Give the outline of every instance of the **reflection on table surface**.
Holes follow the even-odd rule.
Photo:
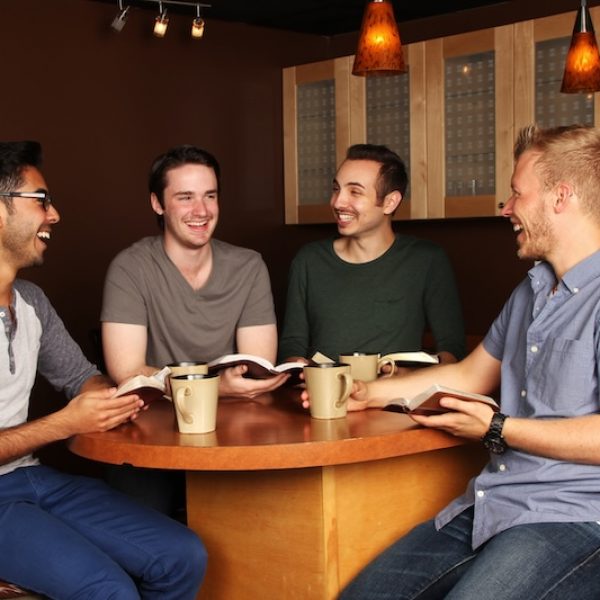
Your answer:
[[[69,443],[72,451],[88,458],[116,464],[127,463],[137,466],[208,470],[244,470],[314,466],[351,463],[461,445],[466,442],[439,431],[420,428],[406,415],[373,409],[348,413],[347,418],[328,420],[311,419],[308,411],[300,405],[300,389],[285,387],[251,400],[230,398],[219,399],[216,431],[205,434],[179,434],[173,405],[165,399],[155,401],[136,420],[107,432],[75,436]]]

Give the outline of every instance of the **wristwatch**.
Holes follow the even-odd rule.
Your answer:
[[[508,416],[497,411],[492,417],[489,429],[486,434],[482,437],[482,441],[485,447],[491,452],[495,454],[501,454],[505,452],[508,446],[502,434],[503,425],[507,417]]]

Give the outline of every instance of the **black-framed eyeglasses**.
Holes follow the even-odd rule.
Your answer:
[[[46,212],[47,212],[52,204],[52,200],[50,195],[46,191],[24,192],[20,192],[15,191],[11,192],[0,192],[0,197],[17,197],[36,199]]]

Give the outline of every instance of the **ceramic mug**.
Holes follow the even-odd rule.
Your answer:
[[[344,353],[339,356],[340,363],[345,363],[350,365],[353,379],[367,382],[375,380],[382,371],[383,367],[387,365],[391,368],[383,376],[389,376],[393,375],[395,365],[393,360],[386,358],[381,359],[379,354],[375,353],[357,352]]]
[[[172,396],[177,418],[178,428],[181,433],[207,433],[216,430],[216,417],[218,400],[219,374],[188,374],[184,375],[171,376],[170,381]]]
[[[352,389],[353,380],[350,370],[350,365],[342,363],[325,363],[305,366],[303,370],[310,401],[310,413],[313,418],[322,419],[332,419],[345,417],[347,412],[347,401]]]
[[[206,362],[202,361],[182,361],[180,362],[175,362],[167,365],[170,371],[170,375],[174,376],[192,374],[208,374],[208,367]]]

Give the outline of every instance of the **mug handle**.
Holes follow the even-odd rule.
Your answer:
[[[353,379],[350,373],[340,373],[337,378],[343,379],[343,387],[341,396],[336,403],[336,408],[340,408],[348,399],[350,395],[352,389],[353,383]]]
[[[193,424],[193,418],[191,414],[185,410],[185,402],[183,397],[191,392],[191,388],[187,387],[183,387],[176,390],[178,391],[174,395],[174,399],[177,409],[181,415],[185,423],[189,424]]]
[[[386,358],[384,357],[379,360],[377,365],[378,373],[381,373],[383,367],[387,365],[391,367],[390,371],[381,377],[389,377],[393,376],[395,371],[396,365],[394,360],[390,358]]]

